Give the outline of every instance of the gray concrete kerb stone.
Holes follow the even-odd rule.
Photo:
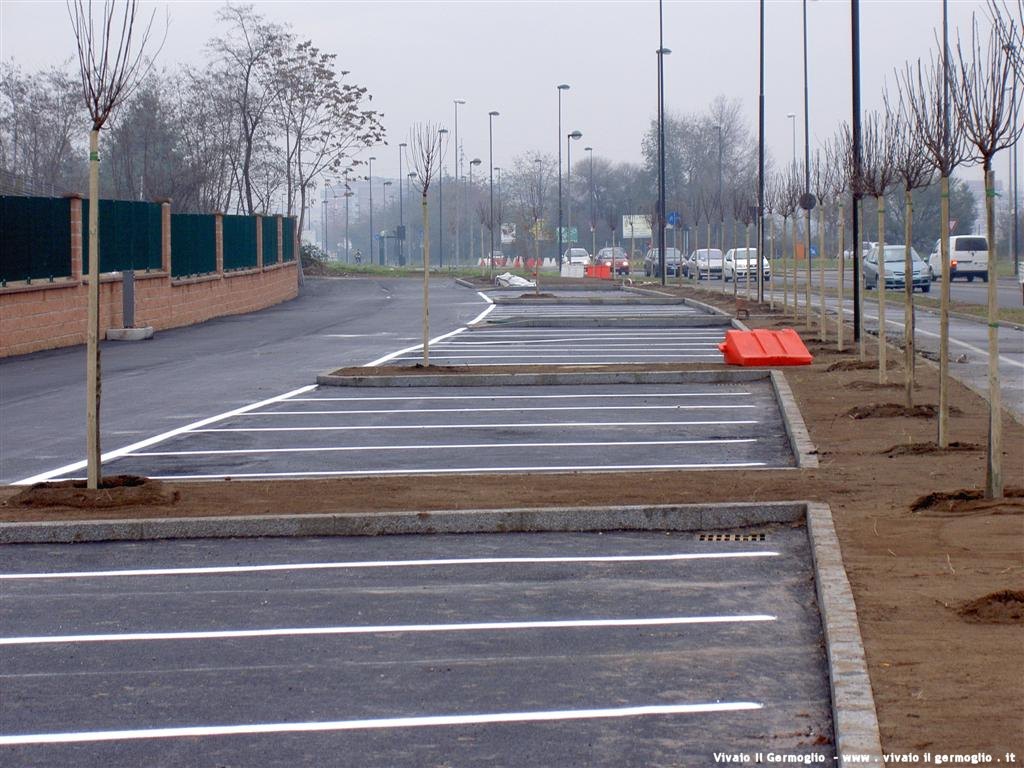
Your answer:
[[[769,369],[747,368],[721,368],[716,369],[685,371],[630,371],[523,373],[438,374],[341,376],[329,372],[316,377],[318,385],[335,386],[411,387],[500,386],[640,384],[675,384],[680,383],[723,384],[755,381],[770,378]]]
[[[819,464],[817,451],[812,441],[798,406],[784,375],[781,371],[772,369],[770,373],[770,379],[780,410],[791,448],[798,468],[817,468]]]

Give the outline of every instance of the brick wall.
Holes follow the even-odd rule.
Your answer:
[[[220,268],[217,273],[190,279],[172,280],[169,269],[170,239],[165,231],[165,270],[155,273],[135,273],[135,326],[150,326],[158,330],[190,325],[217,317],[256,311],[294,298],[298,291],[297,261],[272,264],[249,270],[225,273]],[[0,289],[0,358],[37,351],[86,343],[87,276],[81,276],[81,201],[73,198],[71,208],[72,234],[72,277],[55,279],[54,283],[10,284]],[[122,280],[118,274],[101,275],[100,292],[101,331],[122,327]]]

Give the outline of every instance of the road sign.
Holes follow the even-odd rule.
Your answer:
[[[816,197],[811,193],[808,192],[800,196],[799,200],[799,204],[802,209],[806,211],[813,210],[817,203]]]
[[[623,215],[622,219],[622,238],[645,239],[652,237],[652,231],[651,218],[649,215],[636,214],[632,215]]]
[[[566,228],[568,227],[561,227],[561,238],[564,243],[568,243],[577,242],[578,238],[578,231],[577,227]]]
[[[681,218],[679,213],[674,211],[669,213],[667,218],[667,222],[670,226],[675,227],[679,225]]]

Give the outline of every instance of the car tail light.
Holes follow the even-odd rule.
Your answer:
[[[953,258],[950,262],[950,268],[956,268],[957,264],[957,261],[954,259]]]

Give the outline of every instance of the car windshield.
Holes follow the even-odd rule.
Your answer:
[[[752,248],[750,249],[736,249],[735,254],[736,259],[757,259],[757,250]]]
[[[896,246],[885,246],[885,263],[903,263],[905,260],[905,247],[901,245]],[[911,247],[911,256],[914,261],[921,261],[920,257],[915,250]]]
[[[974,251],[987,251],[987,240],[983,237],[961,237],[956,239],[956,242],[954,250],[959,252]]]

